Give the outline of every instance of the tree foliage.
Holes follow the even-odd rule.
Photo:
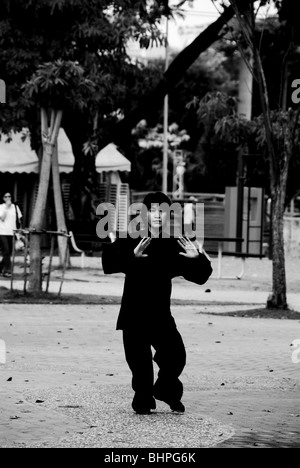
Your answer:
[[[210,93],[200,102],[198,112],[201,119],[206,121],[211,125],[213,124],[216,133],[223,143],[233,142],[238,149],[250,143],[251,139],[255,138],[256,148],[260,150],[263,156],[267,149],[267,142],[265,126],[263,124],[263,116],[259,115],[250,120],[238,116],[237,111],[236,99],[223,93]],[[300,149],[300,116],[298,110],[288,109],[287,111],[279,110],[271,111],[271,115],[272,129],[275,141],[276,149],[276,153],[279,158],[287,152],[285,151],[298,153]]]
[[[53,62],[49,62],[41,64],[31,78],[23,87],[25,97],[28,97],[29,105],[34,103],[39,107],[54,109],[69,110],[77,109],[81,110],[86,107],[91,95],[95,93],[95,85],[92,80],[85,78],[83,68],[75,62],[71,61],[63,61],[60,59]]]
[[[28,125],[35,126],[35,112],[27,106],[26,98],[22,93],[22,86],[31,76],[40,64],[60,60],[77,62],[84,70],[87,77],[96,83],[97,91],[89,103],[89,113],[84,116],[90,126],[89,131],[97,126],[100,131],[106,119],[111,123],[111,114],[119,109],[124,110],[130,100],[130,96],[136,92],[135,81],[140,82],[142,77],[141,67],[130,63],[126,51],[127,42],[130,37],[139,41],[142,47],[147,47],[155,43],[162,43],[164,38],[158,26],[161,16],[169,13],[165,1],[155,1],[149,8],[146,0],[131,1],[127,0],[34,0],[11,0],[0,2],[0,42],[1,52],[0,61],[1,77],[7,84],[7,104],[0,117],[0,126],[3,132],[7,132],[12,128],[16,130]]]
[[[74,201],[73,211],[80,213],[80,193],[84,188],[99,142],[105,139],[109,129],[138,101],[145,87],[152,87],[160,77],[160,72],[154,67],[147,68],[139,63],[133,63],[127,55],[126,46],[129,39],[139,40],[141,48],[164,42],[164,36],[159,27],[162,16],[171,14],[166,0],[158,0],[150,3],[145,0],[4,0],[0,4],[0,63],[1,77],[7,84],[7,104],[1,107],[0,126],[2,134],[29,128],[33,149],[40,149],[39,114],[29,94],[24,93],[23,85],[29,80],[41,64],[64,62],[73,62],[82,68],[84,78],[94,83],[94,93],[81,97],[85,102],[85,106],[79,102],[79,96],[74,96],[74,100],[65,101],[63,125],[72,144],[75,160],[72,197]],[[57,76],[58,89],[64,87],[61,76]],[[84,153],[92,155],[86,158]]]

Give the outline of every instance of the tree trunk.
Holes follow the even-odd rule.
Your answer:
[[[41,234],[34,234],[34,230],[39,231],[43,228],[44,219],[47,201],[50,177],[51,165],[52,148],[50,144],[46,143],[43,149],[43,154],[40,175],[38,194],[33,214],[30,225],[31,234],[30,235],[30,273],[29,290],[33,292],[40,292],[42,288],[42,268],[41,259],[42,261],[41,252]]]
[[[281,169],[280,161],[283,156],[276,152],[274,141],[274,132],[271,120],[271,113],[265,76],[261,60],[258,49],[255,46],[254,51],[258,73],[258,81],[265,128],[268,151],[269,168],[271,185],[272,200],[273,204],[272,221],[272,264],[273,276],[272,295],[268,298],[267,307],[275,309],[287,309],[287,292],[286,279],[283,225],[284,223],[284,213],[288,171],[288,163],[283,164]]]
[[[75,158],[75,162],[71,178],[70,202],[70,206],[73,213],[74,219],[79,220],[81,219],[82,207],[82,191],[83,193],[87,178],[86,171],[86,165],[87,159],[83,152],[83,144],[87,141],[89,134],[87,123],[87,118],[78,112],[74,111],[72,112],[68,112],[64,119],[64,129],[70,141],[71,141],[73,153]]]
[[[52,172],[53,190],[56,216],[57,230],[67,232],[62,193],[61,186],[59,170],[58,155],[58,148],[57,142],[53,150],[52,161]],[[63,266],[66,257],[68,246],[68,242],[67,238],[62,236],[58,236],[58,246],[59,254],[60,266]]]
[[[273,210],[272,223],[273,227],[272,236],[272,250],[273,254],[272,273],[273,283],[271,296],[268,298],[267,307],[277,309],[287,309],[286,282],[285,259],[283,228],[283,210],[280,193],[273,198]]]
[[[273,205],[272,214],[272,271],[273,269],[272,278],[273,278],[272,293],[270,297],[268,298],[267,307],[277,309],[288,309],[287,298],[286,273],[285,262],[284,235],[284,219],[285,201],[287,181],[288,171],[288,165],[285,165],[276,184],[272,190],[272,201]]]
[[[266,141],[267,145],[273,207],[272,216],[272,240],[273,278],[272,293],[267,302],[267,307],[278,309],[287,309],[287,304],[286,277],[285,264],[284,241],[284,231],[283,229],[285,200],[289,162],[289,154],[279,154],[275,144],[274,131],[272,126],[270,105],[266,80],[259,49],[255,42],[254,37],[255,20],[252,0],[248,0],[248,9],[251,8],[250,21],[246,21],[242,18],[240,8],[236,0],[230,0],[238,18],[244,38],[248,45],[253,51],[254,60],[256,71],[255,75],[257,80],[266,136]]]
[[[40,174],[38,194],[32,217],[30,224],[30,269],[29,290],[34,293],[39,293],[42,289],[42,266],[41,243],[41,234],[35,234],[34,231],[41,231],[43,227],[44,218],[46,210],[47,200],[50,178],[53,149],[56,142],[62,118],[62,111],[52,111],[51,115],[50,130],[48,127],[48,120],[47,111],[42,108],[41,111],[41,130],[43,145],[43,154]]]

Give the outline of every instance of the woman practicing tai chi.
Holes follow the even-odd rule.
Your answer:
[[[172,411],[184,412],[185,408],[181,400],[183,393],[183,386],[179,378],[186,364],[186,353],[183,341],[170,310],[172,283],[172,278],[182,276],[187,280],[202,285],[207,281],[212,272],[210,261],[199,245],[184,237],[165,237],[163,234],[168,214],[161,208],[162,204],[171,206],[171,200],[161,192],[147,194],[143,202],[147,210],[148,236],[142,239],[134,239],[130,237],[118,239],[104,249],[102,258],[104,274],[125,273],[125,281],[121,307],[117,323],[117,330],[123,330],[123,341],[126,359],[132,374],[132,387],[135,393],[132,403],[133,410],[139,414],[150,414],[156,407],[155,399],[163,401],[169,405]],[[154,384],[153,359],[159,367],[158,378]],[[156,351],[153,358],[151,347]]]

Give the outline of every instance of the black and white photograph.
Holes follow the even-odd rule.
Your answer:
[[[0,448],[97,448],[99,463],[132,466],[170,464],[197,466],[202,463],[201,448],[300,448],[300,0],[1,0],[0,7]]]

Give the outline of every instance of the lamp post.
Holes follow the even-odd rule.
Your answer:
[[[169,108],[168,95],[166,95],[164,101],[164,133],[163,156],[163,170],[162,191],[167,195],[168,186],[167,188],[168,176],[168,112]],[[166,40],[165,63],[165,70],[167,70],[169,62],[169,55],[168,32],[168,18],[166,18]]]

